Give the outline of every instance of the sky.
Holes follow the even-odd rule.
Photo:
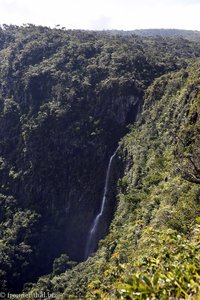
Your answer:
[[[32,24],[54,27],[58,25],[67,29],[83,29],[98,30],[111,29],[128,30],[154,28],[170,28],[200,30],[200,0],[113,0],[0,0],[0,24],[10,24],[19,25],[31,23]]]

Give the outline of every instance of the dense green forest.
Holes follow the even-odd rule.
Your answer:
[[[114,35],[123,35],[127,36],[135,34],[136,35],[144,37],[155,37],[155,36],[164,38],[167,37],[174,38],[178,38],[182,37],[182,38],[194,41],[200,41],[200,31],[187,30],[175,29],[137,29],[135,30],[126,31],[120,30],[111,30],[110,29],[109,34]]]
[[[200,43],[196,32],[191,33],[171,34],[144,34],[140,36],[133,33],[107,32],[55,29],[28,24],[22,27],[3,25],[0,30],[0,225],[0,290],[6,298],[7,293],[29,293],[33,298],[40,293],[50,293],[57,299],[199,299],[200,293],[200,154],[200,126],[199,119],[200,97]],[[96,251],[91,257],[85,257],[85,250],[91,226],[100,210],[109,160],[115,151],[104,212],[97,234]]]

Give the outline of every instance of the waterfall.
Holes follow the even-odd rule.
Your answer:
[[[90,228],[86,245],[85,252],[85,259],[87,259],[95,250],[95,248],[97,243],[96,239],[96,235],[99,225],[100,220],[104,212],[107,196],[107,195],[109,188],[109,181],[112,164],[114,158],[116,154],[116,150],[113,155],[110,158],[108,166],[106,173],[106,177],[104,186],[104,190],[102,199],[101,208],[99,212],[95,218]]]

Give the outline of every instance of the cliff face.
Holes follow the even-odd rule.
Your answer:
[[[116,155],[121,161],[122,166],[121,177],[118,181],[117,192],[117,204],[115,214],[111,224],[109,234],[100,242],[98,252],[86,261],[58,276],[51,274],[39,280],[29,291],[48,291],[56,294],[57,299],[103,299],[166,299],[175,298],[187,299],[191,298],[198,299],[200,292],[200,251],[199,244],[200,222],[200,152],[200,117],[200,83],[199,78],[200,62],[196,60],[187,69],[165,75],[155,80],[146,92],[142,113],[135,124],[131,126],[129,133],[122,139]]]
[[[167,72],[185,67],[187,59],[199,56],[200,50],[198,44],[182,40],[182,48],[176,39],[162,40],[149,38],[143,39],[136,37],[110,37],[105,33],[53,30],[47,28],[31,26],[20,28],[12,26],[1,29],[0,74],[0,149],[1,211],[0,215],[2,232],[1,237],[1,279],[4,291],[19,291],[24,283],[34,280],[40,275],[51,271],[53,260],[66,252],[71,258],[81,262],[83,258],[88,232],[95,217],[100,208],[105,180],[106,171],[110,157],[117,148],[119,140],[128,132],[127,124],[134,123],[141,109],[145,91],[155,78]],[[123,159],[118,157],[112,176],[112,187],[106,216],[99,237],[103,237],[107,231],[116,206],[117,180],[123,173]]]

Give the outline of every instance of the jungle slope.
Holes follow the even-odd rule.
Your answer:
[[[65,280],[54,277],[75,265],[71,260],[83,261],[84,251],[90,227],[99,209],[101,203],[107,165],[110,157],[117,147],[119,141],[127,132],[127,125],[134,122],[142,106],[146,89],[158,77],[169,72],[187,68],[188,60],[200,57],[200,46],[198,42],[193,42],[179,38],[143,38],[135,36],[111,36],[106,32],[68,31],[31,25],[21,27],[4,25],[0,30],[0,203],[0,279],[2,292],[21,293],[24,283],[37,281],[39,276],[50,273],[53,282],[61,280],[58,285],[53,283],[52,291],[65,291]],[[109,198],[109,210],[104,218],[104,222],[99,237],[106,235],[116,204],[116,193],[117,179],[123,176],[123,168],[131,168],[130,150],[126,144],[125,140],[117,158],[116,171],[112,181],[113,185],[112,194]],[[66,297],[85,297],[89,275],[89,270],[83,263],[84,272],[77,273],[76,269],[66,275],[74,277],[72,281],[68,279]],[[123,178],[118,193],[129,194],[128,186],[132,186],[130,177],[126,187]],[[114,250],[116,237],[115,234],[107,245],[112,248],[105,254],[108,261]],[[41,279],[46,290],[51,289],[51,283],[45,284],[50,279]],[[131,218],[132,210],[127,208],[126,214]],[[122,217],[120,224],[127,224]],[[138,173],[145,170],[138,167]],[[155,134],[155,144],[159,141]],[[121,218],[117,210],[116,217]],[[117,230],[120,234],[121,225]],[[96,265],[95,270],[101,271]]]
[[[52,272],[58,274],[67,268],[71,268],[73,263],[69,262],[67,255],[78,261],[83,260],[84,250],[90,226],[99,210],[108,162],[111,155],[117,147],[119,139],[127,133],[127,124],[133,123],[143,102],[144,92],[154,79],[165,73],[187,67],[187,60],[200,57],[200,47],[198,43],[178,38],[142,38],[133,35],[129,37],[109,36],[106,32],[68,31],[32,25],[21,27],[4,25],[0,30],[0,193],[0,279],[2,292],[21,292],[24,283],[36,281],[39,276]],[[119,164],[116,172],[112,197],[110,197],[110,207],[100,234],[100,238],[105,235],[112,218],[116,203],[115,199],[117,178],[121,176],[122,163],[119,159]]]
[[[73,269],[58,276],[51,275],[41,278],[36,285],[32,286],[31,292],[48,291],[54,293],[57,299],[179,299],[199,299],[200,293],[200,169],[200,123],[199,119],[200,99],[200,61],[194,61],[187,69],[165,75],[155,80],[146,92],[144,105],[142,114],[138,121],[131,128],[130,133],[122,139],[118,153],[119,158],[123,161],[124,169],[124,175],[118,183],[118,202],[115,216],[110,228],[110,233],[100,244],[99,249],[95,256],[80,264]],[[30,291],[30,287],[24,291]]]
[[[144,37],[160,37],[164,38],[169,37],[167,38],[177,37],[190,40],[193,41],[199,41],[200,39],[200,31],[189,30],[173,29],[135,29],[137,30],[129,31],[113,30],[109,31],[110,34],[131,35],[133,34],[138,35]]]

